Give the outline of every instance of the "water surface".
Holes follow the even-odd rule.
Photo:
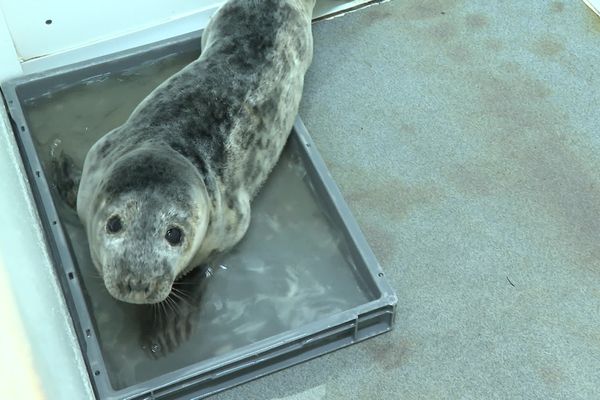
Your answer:
[[[196,276],[205,278],[205,286],[194,319],[197,328],[191,338],[171,353],[156,359],[149,357],[140,340],[152,326],[142,322],[148,315],[147,307],[127,304],[115,300],[107,292],[89,257],[88,245],[83,229],[74,213],[65,206],[54,191],[53,195],[71,242],[89,300],[110,379],[115,388],[124,388],[196,362],[202,361],[350,308],[372,299],[357,284],[353,265],[342,235],[322,211],[294,142],[290,141],[268,181],[253,203],[251,224],[247,235],[239,245]],[[48,167],[54,154],[60,151],[71,157],[80,169],[88,150],[99,137],[125,121],[131,111],[151,90],[194,58],[192,53],[165,58],[124,72],[101,76],[57,90],[25,104],[25,111],[38,153],[49,179]]]

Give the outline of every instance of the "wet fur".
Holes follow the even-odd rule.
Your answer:
[[[229,250],[244,236],[250,221],[250,202],[262,185],[278,159],[292,127],[300,101],[305,73],[312,59],[312,35],[310,26],[314,0],[230,0],[219,9],[205,30],[202,39],[202,53],[199,58],[159,86],[136,108],[126,123],[107,134],[94,145],[86,157],[77,200],[78,213],[87,230],[92,258],[102,276],[118,280],[126,276],[114,271],[126,263],[132,268],[138,264],[144,267],[133,272],[142,278],[168,281],[169,290],[173,280],[206,261],[212,254]],[[102,234],[113,200],[143,216],[148,221],[134,226],[136,239],[147,242],[147,252],[126,248],[133,243],[121,242],[128,251],[120,251],[118,261],[106,262],[114,255],[99,246],[98,236]],[[202,226],[202,218],[207,219],[188,248],[176,261],[172,261],[160,231],[153,232],[152,223],[168,223],[169,212],[179,212],[179,220]],[[154,221],[152,201],[167,202],[170,208],[159,211],[165,221]]]

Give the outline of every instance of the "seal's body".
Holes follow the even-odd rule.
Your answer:
[[[219,9],[202,34],[202,56],[155,89],[133,112],[128,120],[95,143],[86,157],[77,197],[77,212],[86,228],[92,259],[108,290],[115,298],[132,303],[158,303],[169,295],[173,280],[207,260],[212,254],[228,250],[244,236],[250,221],[250,202],[277,161],[292,127],[300,101],[305,73],[312,59],[311,19],[314,0],[230,0]]]

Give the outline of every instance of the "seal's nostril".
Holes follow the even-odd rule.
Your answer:
[[[124,290],[126,288],[127,293],[130,294],[135,293],[148,295],[152,291],[153,285],[144,281],[143,279],[128,278],[122,285]]]

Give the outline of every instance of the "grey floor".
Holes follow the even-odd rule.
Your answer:
[[[395,331],[222,393],[220,399],[600,399],[600,124],[600,20],[579,1],[450,1],[397,0],[314,25],[315,59],[308,76],[301,114],[399,297]]]

